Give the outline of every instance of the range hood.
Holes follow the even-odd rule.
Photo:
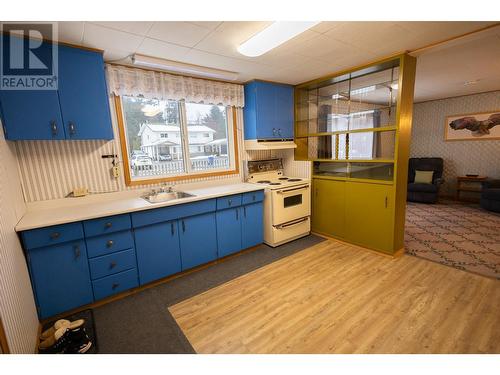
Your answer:
[[[266,140],[244,140],[245,150],[266,150],[287,149],[292,149],[297,147],[293,140],[287,139],[270,139]]]

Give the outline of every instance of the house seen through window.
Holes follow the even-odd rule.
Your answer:
[[[220,105],[211,105],[168,100],[156,100],[137,97],[122,96],[123,122],[129,161],[130,176],[132,180],[154,179],[211,172],[227,171],[234,169],[234,153],[233,126],[227,119],[227,107]]]

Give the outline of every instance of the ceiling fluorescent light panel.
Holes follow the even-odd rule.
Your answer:
[[[234,72],[211,68],[164,59],[137,54],[133,54],[132,61],[134,65],[152,68],[189,75],[218,79],[234,81],[238,79],[238,73]]]
[[[237,48],[238,52],[246,56],[255,57],[262,55],[300,34],[319,23],[320,22],[304,22],[282,21],[278,21],[273,23],[263,30],[252,37]]]

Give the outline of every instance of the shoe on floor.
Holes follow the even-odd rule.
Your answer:
[[[41,334],[40,338],[42,341],[47,339],[52,336],[53,336],[56,330],[63,327],[67,327],[70,329],[74,329],[79,327],[83,325],[84,321],[83,319],[79,319],[72,322],[68,320],[64,319],[59,319],[61,320],[56,321],[53,326],[48,329]]]
[[[83,327],[84,320],[80,319],[67,325],[65,325],[55,330],[54,334],[39,344],[39,354],[82,354],[88,351],[93,344],[87,335]]]

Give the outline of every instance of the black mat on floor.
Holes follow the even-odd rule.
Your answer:
[[[169,312],[168,307],[268,264],[314,245],[325,239],[312,235],[275,248],[264,245],[223,262],[184,276],[94,309],[95,327],[99,337],[99,353],[194,353],[194,350]]]
[[[95,327],[95,322],[93,312],[91,309],[89,309],[61,318],[73,321],[80,319],[85,319],[84,328],[86,333],[89,338],[92,342],[92,346],[90,348],[85,354],[95,354],[99,352],[98,345],[97,337]],[[42,332],[49,328],[53,326],[57,319],[45,324],[42,329]]]

